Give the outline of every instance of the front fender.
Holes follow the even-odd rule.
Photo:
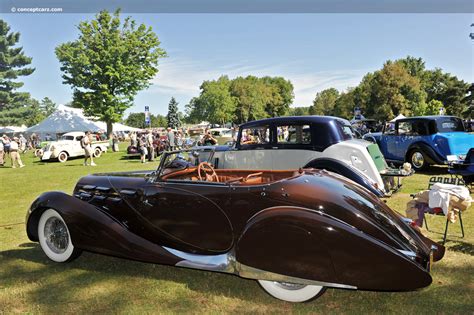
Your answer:
[[[332,172],[339,174],[355,182],[364,187],[379,197],[384,197],[385,193],[380,189],[374,186],[372,182],[364,175],[354,168],[347,164],[331,158],[321,158],[310,161],[304,168],[310,168],[325,169]]]
[[[239,263],[264,271],[304,279],[334,284],[338,286],[343,285],[372,290],[411,290],[427,286],[432,282],[430,274],[424,269],[398,251],[370,236],[345,223],[322,212],[310,209],[297,207],[273,207],[261,211],[248,222],[246,227],[236,246],[236,258]]]
[[[130,231],[122,224],[98,208],[86,202],[62,192],[53,191],[44,193],[37,198],[32,204],[27,213],[26,220],[26,229],[29,239],[33,241],[38,241],[38,232],[37,234],[38,223],[42,213],[47,209],[54,209],[60,214],[66,223],[74,246],[81,249],[141,261],[168,264],[174,265],[181,260],[164,249],[160,246],[135,234]]]

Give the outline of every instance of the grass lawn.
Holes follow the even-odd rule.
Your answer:
[[[97,167],[84,167],[81,159],[69,160],[64,165],[57,162],[43,163],[33,158],[32,153],[26,154],[23,159],[27,166],[21,169],[0,168],[0,313],[173,313],[177,312],[208,313],[232,312],[239,313],[383,313],[443,313],[474,314],[474,206],[463,214],[466,237],[460,238],[459,222],[450,226],[445,258],[434,265],[432,270],[433,282],[431,286],[415,292],[373,292],[330,289],[319,299],[308,303],[298,304],[285,303],[268,296],[258,285],[256,281],[244,279],[230,275],[136,262],[86,252],[76,260],[67,264],[57,264],[47,259],[37,243],[33,243],[27,239],[23,222],[30,203],[43,191],[60,190],[70,193],[79,177],[92,172],[119,171],[156,168],[157,162],[142,164],[137,160],[125,160],[122,152],[106,154],[96,160]],[[403,213],[410,194],[426,188],[430,175],[416,174],[405,180],[403,189],[387,201],[393,209]],[[445,222],[444,218],[428,216],[430,228],[438,232],[424,233],[437,241],[441,240]],[[446,170],[442,168],[432,168],[429,173],[442,174]]]

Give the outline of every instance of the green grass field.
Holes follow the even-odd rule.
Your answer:
[[[76,260],[67,264],[59,264],[49,261],[41,250],[39,244],[30,242],[25,233],[24,222],[26,211],[32,201],[43,191],[60,190],[70,193],[79,177],[94,172],[119,171],[157,168],[158,162],[142,164],[137,160],[123,160],[123,152],[105,154],[96,160],[97,167],[84,167],[80,158],[61,164],[57,162],[41,163],[29,153],[22,157],[27,167],[20,169],[0,168],[0,313],[178,313],[220,313],[224,312],[247,313],[371,313],[375,314],[396,313],[414,314],[423,313],[443,313],[474,314],[474,206],[467,210],[463,216],[466,234],[466,238],[460,238],[459,222],[450,226],[445,258],[434,265],[432,270],[433,282],[431,286],[415,292],[373,292],[330,289],[319,299],[308,303],[294,304],[279,301],[269,296],[258,286],[257,282],[230,275],[136,262],[86,252]],[[403,189],[387,201],[393,209],[403,213],[410,194],[426,188],[429,175],[416,174],[405,180]],[[445,220],[441,217],[429,217],[430,228],[438,232],[424,233],[439,242],[442,238]],[[444,168],[434,168],[429,171],[433,174],[445,173]]]

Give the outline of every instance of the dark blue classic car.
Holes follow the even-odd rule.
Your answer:
[[[451,161],[463,161],[469,149],[474,147],[474,135],[466,132],[462,120],[459,118],[451,116],[424,116],[420,117],[412,117],[397,120],[384,128],[383,132],[375,133],[369,133],[363,136],[365,139],[378,144],[382,153],[387,161],[397,163],[410,162],[415,170],[421,170],[426,168],[430,164],[445,164]]]

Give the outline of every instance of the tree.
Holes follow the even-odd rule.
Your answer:
[[[23,108],[29,99],[29,93],[23,92],[16,92],[16,90],[23,86],[23,83],[16,81],[20,76],[26,76],[30,75],[34,72],[34,68],[26,67],[32,62],[32,58],[25,56],[22,47],[15,47],[20,38],[20,33],[16,33],[10,32],[10,28],[6,22],[0,19],[0,113],[0,124],[4,125],[13,124],[18,124],[21,120],[21,116],[27,110]]]
[[[346,119],[350,119],[353,117],[354,109],[355,108],[357,103],[355,102],[356,96],[355,89],[353,88],[349,88],[347,92],[340,93],[334,105],[332,116],[333,115],[337,117],[341,117]]]
[[[41,109],[43,113],[46,117],[52,114],[57,109],[57,105],[50,99],[47,97],[46,97],[41,100]]]
[[[334,88],[330,88],[317,93],[309,112],[312,115],[333,115],[333,111],[336,101],[339,96],[339,91]]]
[[[145,115],[142,111],[138,113],[130,113],[126,119],[124,121],[125,124],[132,127],[143,129],[147,127],[149,127],[145,125]],[[159,127],[163,127],[167,126],[167,120],[165,116],[157,114],[158,115],[152,115],[151,113],[150,118],[150,127],[154,128]]]
[[[289,109],[289,115],[292,116],[303,116],[310,115],[309,112],[310,107],[294,107]]]
[[[41,105],[39,101],[35,99],[31,99],[28,101],[28,105],[25,117],[25,123],[27,126],[31,126],[36,124],[40,122],[45,119],[45,115],[41,107]]]
[[[111,137],[113,123],[121,120],[126,109],[132,106],[135,95],[141,90],[148,87],[151,79],[158,73],[158,60],[166,56],[166,52],[160,48],[160,42],[151,27],[147,27],[143,24],[137,26],[135,21],[128,17],[121,23],[119,9],[112,15],[105,10],[96,15],[96,20],[81,22],[78,27],[80,34],[78,39],[72,42],[63,43],[56,48],[56,54],[61,64],[64,82],[73,87],[73,103],[75,107],[83,108],[85,115],[96,117],[107,123],[107,134]]]
[[[427,105],[426,110],[424,114],[427,115],[439,115],[439,112],[442,107],[443,107],[443,103],[440,101],[433,99],[427,103]]]
[[[167,121],[167,126],[172,128],[175,129],[180,128],[181,124],[178,113],[178,101],[177,103],[174,97],[172,97],[169,104],[168,108]]]
[[[267,104],[265,109],[269,117],[274,117],[283,116],[287,114],[294,99],[294,88],[291,81],[287,80],[282,77],[271,77],[267,76],[260,79],[272,89],[272,96],[269,100]]]

